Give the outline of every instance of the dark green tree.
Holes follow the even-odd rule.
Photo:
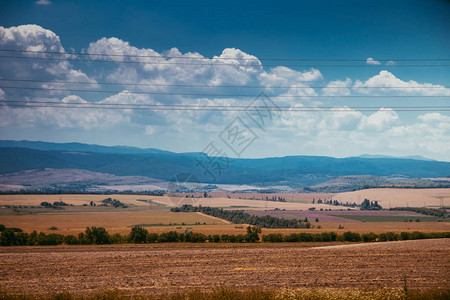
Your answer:
[[[36,231],[33,231],[33,232],[29,234],[28,241],[28,245],[32,246],[37,245],[37,237],[38,235]]]
[[[127,238],[123,236],[118,233],[116,233],[111,235],[111,243],[114,244],[121,244],[127,242]]]
[[[157,233],[149,233],[147,238],[147,242],[149,243],[153,243],[157,242],[159,237]]]
[[[348,231],[343,234],[343,237],[344,241],[354,242],[358,242],[361,241],[361,237],[359,233],[356,233]]]
[[[79,240],[73,235],[68,235],[64,237],[64,243],[68,245],[75,245],[79,244]]]
[[[28,241],[29,235],[27,233],[21,232],[19,232],[15,234],[16,241],[16,245],[21,246],[23,246],[28,245]]]
[[[161,243],[168,242],[177,242],[181,240],[181,234],[179,234],[175,231],[171,231],[169,232],[161,233],[159,236],[159,242],[163,242]]]
[[[128,241],[131,243],[145,243],[147,242],[149,233],[148,232],[145,228],[138,226],[134,226],[131,231],[128,237]]]
[[[16,239],[15,235],[14,230],[10,229],[11,228],[6,228],[2,233],[0,239],[0,245],[3,246],[11,246],[16,245]]]
[[[260,227],[254,226],[248,226],[247,229],[247,233],[245,239],[248,242],[256,242],[260,240],[259,233],[260,235],[262,231]]]
[[[111,238],[107,231],[102,227],[98,227],[92,226],[91,228],[87,227],[85,232],[87,241],[91,244],[110,244],[111,242]]]
[[[362,234],[361,237],[364,242],[373,242],[377,240],[378,236],[378,235],[372,232],[371,232],[367,234]]]

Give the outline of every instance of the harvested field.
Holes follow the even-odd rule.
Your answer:
[[[433,222],[442,221],[442,219],[438,217],[422,215],[412,216],[382,216],[384,215],[379,216],[375,215],[376,216],[364,215],[340,215],[340,217],[350,220],[354,220],[360,222]]]
[[[288,202],[293,202],[312,203],[313,199],[317,200],[318,199],[327,200],[332,199],[335,194],[327,193],[269,193],[271,194],[265,193],[237,193],[239,192],[231,193],[220,193],[214,192],[210,193],[212,197],[217,198],[225,198],[228,196],[234,199],[249,199],[253,198],[257,200],[265,200],[267,196],[267,198],[277,197],[276,198],[280,197],[284,198]]]
[[[183,204],[199,205],[217,207],[228,207],[245,208],[261,210],[278,208],[292,210],[305,210],[313,206],[318,210],[322,209],[342,210],[343,206],[336,206],[321,204],[312,204],[312,199],[333,199],[343,202],[355,202],[360,203],[366,198],[372,201],[377,201],[385,208],[405,206],[418,207],[440,207],[441,196],[445,206],[450,206],[450,189],[394,189],[384,188],[382,189],[371,189],[335,194],[230,194],[228,199],[226,194],[212,193],[212,198],[186,198],[184,194],[170,196],[122,195],[124,194],[112,195],[84,194],[42,195],[0,195],[0,205],[39,205],[42,201],[52,202],[61,200],[67,203],[76,205],[89,204],[90,201],[99,202],[105,198],[109,197],[119,200],[124,203],[139,206],[149,205],[144,202],[136,200],[138,199],[151,200],[171,207]],[[267,197],[272,197],[277,196],[286,198],[286,202],[262,201]],[[243,197],[248,199],[237,199]],[[195,196],[200,196],[200,194],[195,194]]]
[[[175,228],[183,223],[187,225],[192,225],[198,222],[211,225],[216,224],[220,225],[229,224],[226,221],[206,215],[195,213],[181,213],[150,211],[145,212],[128,212],[102,213],[62,214],[64,213],[51,214],[13,215],[1,216],[0,222],[8,227],[18,227],[27,232],[35,230],[52,233],[72,234],[82,232],[89,226],[105,227],[110,233],[129,233],[131,226],[145,224],[151,227],[161,224],[169,225],[174,223],[174,226],[160,226],[162,231],[168,231]],[[55,225],[59,230],[50,231],[47,229]]]
[[[378,201],[383,208],[400,207],[441,207],[441,196],[444,206],[450,206],[450,189],[403,189],[381,188],[376,188],[336,194],[336,195],[333,199],[344,202],[353,202],[360,203],[366,198],[372,201]]]
[[[388,216],[386,217],[393,216],[424,216],[421,214],[419,214],[415,212],[405,211],[400,211],[378,210],[356,210],[350,211],[344,210],[346,211],[339,211],[325,212],[327,213],[334,216],[344,215],[347,216]]]
[[[422,222],[434,222],[440,218],[437,217],[429,216],[407,211],[388,211],[384,210],[380,211],[374,210],[349,210],[337,211],[339,210],[331,211],[302,211],[290,210],[282,211],[278,210],[266,211],[246,210],[247,213],[258,216],[264,216],[269,215],[273,217],[289,219],[302,219],[307,218],[311,223],[317,218],[321,222],[378,222],[402,222],[410,219],[414,221],[418,219]]]
[[[43,201],[52,202],[61,200],[74,206],[67,206],[62,210],[38,208],[24,208],[16,209],[0,207],[0,223],[10,227],[19,227],[28,232],[35,230],[49,233],[74,234],[84,231],[87,226],[105,227],[110,233],[128,234],[132,225],[148,224],[147,230],[159,233],[174,230],[183,231],[188,227],[195,232],[210,234],[238,234],[245,233],[245,224],[234,224],[209,216],[193,213],[170,213],[168,206],[173,206],[171,200],[193,201],[182,197],[174,199],[166,197],[135,195],[126,195],[64,194],[62,195],[0,195],[0,206],[11,205],[20,206],[38,205]],[[290,218],[307,218],[316,229],[263,229],[264,234],[275,232],[287,233],[298,232],[307,232],[338,231],[339,225],[344,225],[344,231],[350,230],[361,233],[367,233],[372,231],[378,233],[390,231],[398,232],[405,231],[450,231],[450,222],[404,222],[402,217],[395,222],[391,220],[383,220],[389,222],[372,222],[368,219],[364,222],[350,219],[349,216],[379,215],[384,216],[410,216],[415,221],[417,214],[410,212],[390,211],[341,211],[337,210],[329,211],[321,211],[313,204],[218,198],[201,198],[198,204],[249,210],[258,215],[270,214],[279,217],[284,216]],[[108,197],[119,200],[130,206],[125,208],[79,206],[93,201],[98,203]],[[292,210],[280,211],[265,211],[265,204],[276,206],[289,205]],[[298,207],[307,207],[315,206],[317,211],[300,211]],[[335,209],[343,209],[339,206],[326,206]],[[58,227],[55,231],[47,230],[53,226]],[[152,200],[152,204],[138,200]],[[199,222],[203,225],[192,225]],[[320,222],[314,222],[317,217]]]
[[[320,224],[322,231],[335,231],[339,233],[342,233],[346,231],[349,231],[361,233],[368,233],[372,232],[377,233],[384,233],[390,231],[398,233],[402,231],[412,231],[435,232],[444,232],[450,230],[450,222],[349,222],[345,223],[325,222],[321,223],[312,223],[315,224]],[[339,225],[343,225],[343,229],[338,230]]]
[[[321,204],[304,203],[299,201],[297,202],[280,202],[260,200],[225,198],[188,198],[180,196],[176,197],[165,197],[151,198],[156,202],[169,206],[179,206],[186,204],[198,206],[199,205],[213,207],[220,207],[234,209],[247,209],[262,210],[280,208],[278,209],[295,210],[306,210],[311,207],[334,210],[343,208],[331,205]],[[250,198],[250,195],[246,196]]]
[[[149,204],[141,201],[137,201],[137,199],[152,200],[150,199],[159,198],[156,196],[134,195],[112,194],[113,195],[90,194],[57,194],[53,195],[41,194],[32,195],[28,194],[20,194],[16,195],[0,195],[0,205],[40,205],[40,203],[46,201],[52,203],[60,200],[69,204],[78,205],[89,204],[92,200],[98,204],[105,198],[111,198],[116,199],[124,203],[133,205],[142,206],[148,206]]]
[[[246,224],[228,224],[227,221],[197,213],[175,213],[159,211],[130,212],[124,211],[111,213],[105,212],[61,213],[43,214],[11,215],[0,216],[0,223],[8,227],[18,227],[27,232],[35,230],[48,233],[75,234],[82,232],[89,226],[103,227],[111,233],[129,234],[132,225],[148,224],[145,228],[152,232],[160,233],[174,230],[181,232],[188,228],[192,231],[207,234],[244,234]],[[360,233],[367,233],[371,232],[380,233],[390,231],[396,232],[407,231],[441,232],[450,230],[450,222],[360,222],[342,218],[343,221],[325,221],[319,216],[319,222],[314,222],[315,219],[308,217],[315,229],[263,229],[263,234],[274,233],[290,234],[296,232],[315,232],[334,231],[340,233],[347,231],[352,231]],[[48,230],[53,226],[59,230]],[[198,222],[203,225],[192,225]],[[337,229],[341,225],[345,229]]]
[[[0,248],[0,286],[10,291],[21,291],[34,294],[61,291],[65,291],[76,294],[86,294],[97,290],[117,288],[127,293],[164,292],[173,292],[190,288],[209,289],[218,285],[240,289],[255,287],[277,288],[326,287],[334,288],[351,287],[376,287],[380,286],[401,287],[405,277],[409,288],[448,288],[450,275],[450,239],[425,240],[317,247],[306,248],[301,244],[194,245],[190,244],[173,245],[169,244],[137,246],[139,245],[59,247],[20,247]]]
[[[311,203],[303,203],[302,201],[294,202],[279,202],[245,199],[225,198],[187,198],[183,195],[169,196],[122,195],[124,194],[103,195],[93,194],[74,194],[52,195],[40,195],[0,195],[0,205],[40,205],[41,202],[46,201],[52,203],[60,200],[69,204],[78,205],[89,204],[91,200],[100,205],[101,200],[109,197],[120,201],[126,204],[138,207],[149,207],[148,203],[138,200],[150,200],[154,203],[158,204],[163,207],[173,207],[185,204],[239,209],[248,208],[257,210],[272,209],[278,208],[292,210],[306,210],[311,207],[327,209],[342,209],[342,207],[322,204],[314,205]],[[247,194],[248,198],[252,194]],[[309,194],[300,194],[304,196]]]

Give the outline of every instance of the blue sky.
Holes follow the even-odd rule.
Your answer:
[[[262,66],[199,68],[195,66],[169,66],[152,68],[144,64],[50,62],[0,59],[0,78],[28,79],[43,78],[49,81],[91,81],[90,89],[103,90],[108,87],[97,84],[105,81],[186,84],[261,85],[269,96],[297,96],[293,98],[272,99],[280,106],[348,107],[351,111],[343,113],[319,112],[283,113],[275,116],[263,130],[249,121],[258,138],[240,155],[244,157],[303,155],[353,156],[366,153],[402,156],[419,155],[442,160],[450,160],[450,117],[448,111],[432,112],[404,112],[389,108],[395,106],[446,106],[450,97],[450,67],[397,67],[408,62],[394,61],[392,67],[377,59],[432,58],[450,58],[450,1],[282,1],[228,2],[190,1],[0,1],[0,49],[54,49],[58,51],[134,55],[165,54],[227,58],[264,58],[373,59],[374,63],[324,62],[285,62],[285,64],[307,64],[315,67],[273,67],[266,64],[284,65],[278,61],[261,61]],[[73,141],[111,145],[124,145],[160,148],[178,152],[201,151],[211,141],[217,141],[229,156],[235,156],[233,151],[217,137],[238,116],[240,112],[173,112],[77,110],[73,109],[16,108],[1,106],[0,139],[25,139],[61,142]],[[65,102],[85,102],[152,104],[247,105],[252,98],[191,97],[123,94],[118,91],[226,93],[255,95],[262,90],[228,89],[132,88],[128,85],[113,88],[117,93],[87,93],[1,89],[0,95],[3,99],[26,100],[41,99]],[[339,98],[339,95],[392,95],[415,96],[410,98]],[[269,88],[280,85],[313,87],[300,91],[293,89],[278,90]],[[366,67],[340,68],[320,67],[320,64],[361,65]],[[358,106],[379,107],[378,111],[360,112]],[[312,88],[317,86],[341,86],[339,90]],[[334,95],[330,99],[312,96]],[[365,87],[365,94],[355,88]],[[387,89],[399,85],[404,89]],[[436,62],[419,62],[416,64],[432,64]],[[378,91],[374,86],[387,87]],[[43,83],[39,85],[20,85],[46,87]],[[441,97],[416,97],[432,95]]]

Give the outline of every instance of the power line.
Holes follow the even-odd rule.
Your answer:
[[[148,104],[126,103],[113,103],[91,102],[84,103],[80,102],[75,102],[45,101],[16,100],[15,100],[0,100],[0,102],[26,103],[59,104],[77,104],[88,105],[111,106],[124,106],[139,107],[143,106],[156,107],[180,107],[203,108],[234,108],[271,109],[275,110],[282,109],[294,109],[298,108],[303,109],[315,109],[319,108],[324,109],[349,109],[350,107],[322,106],[305,106],[297,107],[293,106],[257,105],[210,105],[188,104]],[[419,109],[450,108],[450,106],[392,106],[391,109]],[[385,108],[387,107],[373,106],[358,106],[350,108],[367,109],[378,109]]]
[[[233,112],[237,111],[254,112],[269,111],[280,112],[284,111],[289,112],[346,112],[363,111],[367,112],[380,111],[381,107],[366,106],[356,107],[333,107],[329,106],[325,107],[310,107],[270,106],[254,106],[232,105],[228,106],[220,105],[194,105],[160,104],[143,104],[121,103],[66,103],[51,101],[37,101],[15,100],[2,100],[0,103],[13,103],[6,106],[11,107],[26,107],[63,108],[102,109],[125,110],[144,110],[167,111],[212,111]],[[418,112],[441,111],[450,111],[450,106],[399,106],[395,107],[389,107],[389,109],[394,109],[397,111],[413,111]],[[18,105],[14,103],[23,103]],[[116,107],[118,106],[125,106],[123,107]]]
[[[248,94],[238,94],[206,93],[187,93],[165,92],[151,92],[129,91],[121,91],[99,90],[76,89],[54,88],[32,87],[4,86],[0,86],[0,88],[5,89],[35,90],[53,91],[70,92],[78,92],[99,93],[122,94],[156,95],[177,96],[187,96],[210,97],[256,97],[256,95]],[[372,95],[324,95],[279,95],[277,96],[268,96],[271,98],[431,98],[445,98],[450,96],[442,95]]]
[[[272,86],[250,85],[209,85],[187,84],[164,84],[144,83],[102,82],[91,82],[69,81],[60,81],[25,79],[10,79],[0,78],[0,81],[20,82],[43,83],[69,84],[92,85],[101,85],[124,86],[137,86],[160,87],[172,87],[207,88],[244,88],[267,89],[302,89],[311,88],[316,89],[320,88],[325,89],[338,89],[342,88],[349,89],[366,89],[370,88],[383,89],[445,89],[450,87],[444,86],[426,86],[420,87],[416,86],[412,87],[398,86],[391,86],[387,87],[383,86],[366,86],[356,87],[338,86],[334,87],[330,86]]]
[[[181,59],[186,59],[209,60],[215,59],[226,60],[258,61],[265,60],[292,61],[314,61],[337,62],[366,62],[368,59],[324,59],[302,58],[241,58],[223,57],[209,58],[205,57],[185,56],[175,56],[153,55],[142,55],[120,54],[89,53],[77,52],[68,53],[70,52],[45,51],[31,50],[10,49],[0,49],[1,52],[28,53],[48,54],[67,55],[94,56],[119,57],[147,58]],[[377,59],[374,61],[381,61],[385,62],[392,61],[450,61],[450,58],[410,58],[404,59],[394,58],[388,59],[385,58],[381,59]]]
[[[210,108],[212,109],[203,109],[181,108],[151,108],[141,107],[133,108],[111,107],[102,107],[82,106],[78,106],[38,105],[8,105],[8,107],[13,107],[36,108],[47,108],[80,109],[93,109],[116,110],[137,110],[160,111],[209,111],[232,112],[247,112],[251,111],[260,112],[260,110],[236,109],[231,109],[227,110]],[[316,109],[314,110],[286,110],[286,112],[344,112],[354,112],[354,110],[338,110],[330,109],[328,110]],[[399,110],[402,112],[437,112],[450,111],[450,110],[442,110],[444,109],[434,110],[411,109],[409,110]],[[380,111],[375,109],[362,109],[358,112],[375,112]]]
[[[9,105],[8,107],[38,108],[78,109],[90,109],[113,110],[135,110],[158,111],[200,111],[223,112],[249,112],[253,111],[260,112],[256,110],[238,109],[222,110],[224,109],[203,109],[181,108],[132,108],[110,107],[105,107],[73,106],[62,106],[40,105]],[[326,110],[317,109],[315,110],[290,110],[285,112],[334,112],[343,113],[356,112],[353,110],[332,110],[334,109]],[[450,111],[450,110],[428,110],[412,109],[410,110],[401,110],[401,112],[439,112]],[[380,110],[370,109],[364,110],[358,110],[358,112],[377,112]]]
[[[0,58],[23,59],[58,61],[85,62],[115,63],[138,64],[163,65],[185,65],[208,66],[218,66],[251,67],[257,67],[254,65],[249,65],[237,64],[212,62],[208,63],[191,63],[169,62],[156,62],[140,61],[108,60],[86,59],[59,58],[37,57],[30,57],[8,56],[2,55]],[[390,68],[413,67],[450,67],[450,65],[446,64],[431,64],[399,65],[332,65],[313,65],[281,64],[270,64],[262,65],[261,63],[260,67],[266,66],[267,67],[274,67],[281,66],[292,67],[315,68],[384,68]]]

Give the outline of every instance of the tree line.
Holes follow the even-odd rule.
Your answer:
[[[269,216],[259,216],[251,215],[240,210],[226,210],[219,208],[210,207],[194,206],[186,204],[180,207],[172,208],[171,209],[172,212],[199,212],[229,221],[235,224],[247,224],[264,228],[311,228],[311,224],[307,221],[299,219],[300,220],[290,219],[286,219]]]
[[[319,198],[317,201],[317,203],[315,199],[313,199],[312,203],[315,204],[315,203],[320,204],[326,204],[336,206],[340,206],[351,207],[353,208],[358,206],[354,201],[353,203],[345,202],[345,203],[337,201],[332,199],[328,200],[325,199],[323,200]]]
[[[399,234],[391,232],[377,234],[373,233],[363,234],[348,231],[342,234],[338,234],[334,232],[310,233],[294,233],[286,235],[275,233],[260,236],[261,232],[261,228],[256,226],[248,226],[245,234],[239,234],[235,235],[223,234],[206,235],[201,233],[197,233],[187,230],[183,232],[171,231],[158,234],[149,232],[144,227],[134,226],[129,234],[125,235],[115,234],[109,234],[104,227],[87,227],[85,231],[76,235],[65,235],[53,233],[47,234],[40,232],[25,233],[17,228],[7,228],[0,224],[0,230],[2,230],[0,241],[0,246],[24,246],[47,245],[88,245],[119,244],[132,243],[136,244],[145,243],[176,243],[180,242],[203,243],[253,243],[261,241],[274,243],[283,242],[333,242],[337,241],[346,242],[375,242],[424,239],[445,238],[450,238],[450,232],[431,233],[417,232],[402,232]]]
[[[381,210],[382,208],[378,203],[378,201],[372,201],[372,202],[368,199],[366,199],[361,203],[360,208],[362,210]]]
[[[50,203],[46,201],[42,202],[39,204],[43,207],[55,209],[63,209],[63,206],[72,206],[74,205],[70,205],[62,201],[54,201],[53,204]]]
[[[30,233],[26,233],[17,228],[8,228],[0,224],[0,229],[2,232],[0,238],[0,246],[20,246],[51,245],[59,245],[63,244],[70,245],[91,245],[114,244],[137,243],[170,243],[183,242],[202,243],[206,242],[217,243],[252,243],[260,241],[261,228],[254,226],[247,226],[247,234],[229,235],[225,234],[221,235],[207,235],[190,231],[186,229],[184,232],[171,231],[158,234],[156,233],[149,233],[147,229],[138,226],[134,226],[128,235],[110,234],[102,227],[87,227],[85,231],[76,235],[65,235],[53,233],[49,234],[34,231]]]
[[[338,234],[334,232],[310,233],[294,233],[286,235],[283,235],[279,233],[268,234],[262,236],[262,241],[265,242],[332,242],[336,241],[345,242],[376,242],[393,241],[408,240],[427,239],[446,238],[450,238],[450,232],[436,232],[426,233],[417,231],[411,232],[401,232],[400,234],[392,232],[381,233],[379,234],[372,233],[361,234],[349,231],[342,234]]]

